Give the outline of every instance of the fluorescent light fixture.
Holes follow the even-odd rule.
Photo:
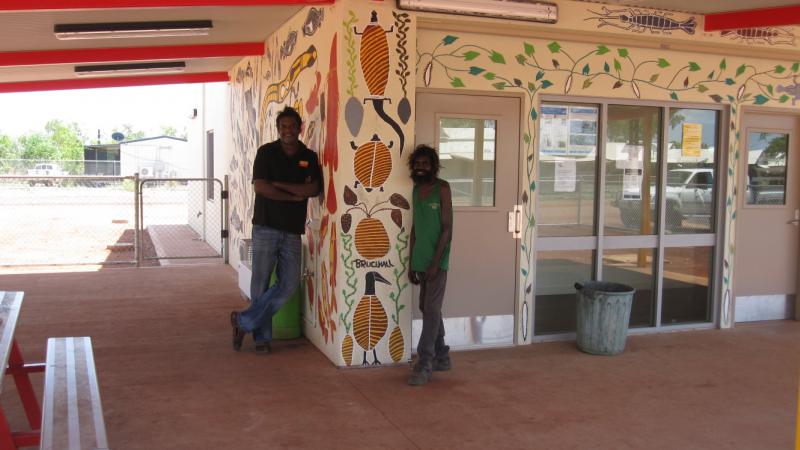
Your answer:
[[[398,9],[430,12],[477,16],[515,20],[521,20],[546,23],[556,23],[558,19],[558,9],[556,4],[530,0],[397,0]]]
[[[213,26],[211,20],[191,20],[187,21],[165,21],[143,22],[99,23],[57,24],[53,27],[56,38],[60,40],[85,39],[126,38],[185,36],[195,36],[208,35]]]
[[[137,63],[115,64],[75,66],[74,71],[75,75],[81,77],[106,76],[122,76],[142,74],[152,74],[177,73],[185,71],[186,63],[183,61],[174,61],[170,62],[155,62]]]

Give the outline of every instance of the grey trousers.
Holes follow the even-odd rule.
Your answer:
[[[432,370],[434,358],[446,357],[449,349],[444,343],[445,331],[441,313],[448,271],[440,270],[436,276],[430,279],[422,279],[421,284],[419,307],[423,314],[423,326],[417,349],[418,358],[417,363],[418,367],[428,371]]]

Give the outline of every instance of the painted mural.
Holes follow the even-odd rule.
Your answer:
[[[392,15],[392,8],[381,4],[368,11],[343,11],[335,5],[322,7],[306,7],[267,40],[264,58],[248,58],[232,69],[231,115],[234,129],[234,149],[229,169],[233,176],[231,209],[234,220],[234,242],[249,237],[253,198],[251,183],[253,158],[257,147],[278,137],[273,124],[278,111],[287,105],[295,107],[304,118],[301,140],[319,155],[324,181],[324,194],[310,200],[304,252],[308,276],[303,281],[305,334],[337,365],[399,363],[411,355],[405,339],[410,335],[410,315],[404,312],[411,301],[407,280],[408,256],[408,233],[404,224],[410,205],[401,192],[411,187],[400,158],[407,130],[403,128],[410,120],[413,88],[407,45],[412,22],[408,15]],[[393,103],[398,106],[397,111],[385,106]]]
[[[362,27],[357,24],[368,18],[349,10],[343,23],[345,40],[347,81],[343,83],[348,97],[343,111],[352,161],[352,177],[343,185],[342,200],[348,208],[342,211],[340,218],[342,248],[339,261],[344,269],[345,287],[340,290],[346,310],[338,316],[345,333],[341,342],[340,351],[344,364],[381,364],[387,361],[397,363],[411,355],[405,340],[410,333],[410,314],[400,314],[410,302],[407,278],[408,262],[408,234],[404,225],[410,205],[402,194],[396,192],[388,196],[383,193],[399,184],[408,190],[409,184],[401,158],[406,132],[403,128],[410,118],[411,106],[408,98],[409,74],[408,53],[406,47],[411,19],[406,15],[392,15],[389,8],[369,11],[368,24]],[[402,96],[396,114],[384,107],[398,97],[398,86]],[[380,18],[393,16],[396,22],[387,26],[382,24]],[[357,282],[363,280],[363,296],[357,300]],[[389,51],[390,44],[395,46],[396,62]],[[371,103],[371,111],[362,107]]]
[[[610,9],[603,5],[599,13],[591,10],[587,10],[596,16],[584,20],[597,20],[597,28],[609,26],[637,33],[649,32],[655,34],[669,34],[674,31],[681,31],[689,35],[693,35],[697,27],[697,21],[695,17],[690,17],[684,20],[677,20],[672,17],[673,13],[657,10],[633,8]]]
[[[538,95],[543,93],[610,96],[622,98],[724,103],[731,106],[728,166],[726,246],[724,260],[724,297],[728,302],[733,260],[737,193],[733,185],[739,165],[741,140],[738,126],[742,105],[785,105],[796,98],[797,86],[795,80],[800,70],[800,62],[775,63],[704,57],[696,60],[675,52],[654,52],[622,47],[611,47],[600,43],[593,45],[530,40],[517,41],[511,38],[494,38],[487,47],[485,36],[468,34],[458,35],[431,32],[419,37],[418,60],[419,82],[426,86],[521,92],[525,96],[528,112],[523,135],[525,162],[523,170],[524,188],[520,194],[525,216],[525,228],[520,245],[521,255],[520,284],[522,289],[518,312],[521,318],[519,334],[527,341],[531,325],[528,318],[533,299],[531,267],[534,261],[532,250],[535,221],[533,199],[536,188],[536,136]],[[723,326],[730,326],[730,315],[724,315]],[[728,303],[722,307],[728,312],[731,307]]]
[[[796,36],[791,28],[779,27],[759,27],[757,28],[745,28],[730,30],[724,30],[720,32],[720,36],[730,39],[730,40],[749,44],[767,44],[773,46],[782,45],[795,46],[796,40]]]
[[[235,150],[232,155],[228,168],[230,176],[230,211],[231,249],[239,249],[243,238],[248,238],[251,233],[251,222],[254,198],[247,194],[250,190],[254,155],[243,150],[248,149],[256,149],[262,139],[257,124],[258,107],[261,97],[261,79],[258,75],[261,70],[261,59],[252,57],[243,61],[233,71],[230,100],[232,138]]]

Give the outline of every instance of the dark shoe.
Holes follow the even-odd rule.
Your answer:
[[[271,346],[269,342],[264,342],[260,343],[255,344],[255,352],[258,353],[271,353]]]
[[[445,356],[447,357],[438,358],[434,360],[433,365],[433,371],[447,371],[451,370],[452,366],[451,361],[449,356]]]
[[[411,375],[408,380],[408,384],[412,386],[421,386],[427,384],[430,380],[431,376],[431,372],[428,370],[416,367],[415,367]]]
[[[232,311],[230,316],[231,324],[233,331],[233,336],[232,340],[233,348],[236,352],[240,350],[246,333],[238,324],[238,314],[236,311]]]

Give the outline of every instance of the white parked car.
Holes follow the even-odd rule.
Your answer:
[[[63,176],[68,174],[58,165],[53,163],[41,163],[35,165],[34,169],[29,169],[27,173],[28,176],[46,176],[50,177],[55,176]],[[40,180],[29,180],[30,186],[35,186],[38,182],[46,186],[52,186],[57,183],[57,180],[49,179],[42,179]]]
[[[713,169],[709,168],[686,168],[668,170],[666,194],[666,227],[675,228],[682,226],[683,220],[689,218],[698,218],[708,220],[712,217],[714,176]],[[641,195],[640,191],[624,190],[614,204],[620,209],[620,215],[624,226],[628,228],[638,228],[641,220]],[[655,198],[655,192],[651,188],[651,211]]]

